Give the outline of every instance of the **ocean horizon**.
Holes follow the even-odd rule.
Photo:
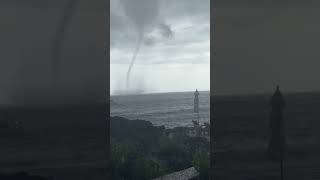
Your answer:
[[[126,118],[133,120],[137,119],[144,120],[151,122],[154,126],[165,126],[166,128],[183,127],[189,127],[193,125],[192,122],[193,120],[197,120],[197,115],[194,111],[194,92],[172,92],[170,93],[154,93],[134,95],[123,95],[111,96],[110,115],[113,116],[118,116]],[[200,123],[209,122],[210,118],[210,91],[199,91],[199,109]]]

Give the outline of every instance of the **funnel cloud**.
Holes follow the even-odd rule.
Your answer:
[[[143,38],[143,34],[139,34],[139,35],[136,47],[134,51],[133,56],[128,69],[127,74],[127,88],[129,88],[130,76],[131,71],[135,61],[138,53],[140,49],[142,40]]]
[[[175,1],[161,0],[110,0],[110,35],[111,81],[110,88],[112,94],[123,94],[178,91],[183,91],[194,90],[196,85],[200,90],[209,90],[209,84],[210,42],[210,0],[205,0],[200,3],[193,1],[187,1],[179,0]],[[193,79],[183,86],[179,85],[182,79],[189,78]],[[197,74],[201,70],[203,74]],[[196,83],[191,85],[192,81]]]
[[[138,54],[145,34],[147,30],[151,30],[152,26],[155,22],[158,15],[159,9],[158,4],[158,0],[152,0],[154,1],[146,0],[138,0],[134,1],[130,0],[121,0],[125,14],[126,14],[133,24],[135,28],[137,36],[137,42],[127,73],[127,77],[126,81],[128,90],[130,83],[130,78],[131,72]]]

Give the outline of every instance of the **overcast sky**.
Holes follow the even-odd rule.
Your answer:
[[[215,13],[215,28],[214,43],[216,53],[213,62],[213,90],[217,93],[250,93],[273,92],[277,83],[284,92],[301,91],[320,91],[320,85],[319,80],[320,74],[320,44],[320,26],[319,22],[320,12],[320,2],[315,0],[297,1],[299,0],[285,1],[268,1],[264,0],[252,1],[245,3],[234,0],[216,0]]]
[[[210,0],[203,0],[199,1],[171,0],[111,0],[110,33],[111,38],[110,43],[110,90],[111,94],[127,91],[126,86],[126,74],[137,43],[140,31],[143,31],[143,39],[134,65],[131,74],[129,91],[142,93],[192,91],[197,88],[200,90],[210,90]]]

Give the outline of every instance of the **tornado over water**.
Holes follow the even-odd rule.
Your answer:
[[[124,31],[121,36],[125,37],[129,37],[127,43],[132,45],[133,49],[132,56],[129,57],[128,68],[126,72],[126,80],[120,79],[121,83],[123,82],[125,89],[122,91],[132,93],[137,86],[139,90],[141,86],[138,84],[145,83],[142,76],[139,77],[135,76],[136,80],[133,81],[133,71],[134,67],[138,62],[137,58],[139,53],[144,53],[141,50],[141,46],[149,47],[153,46],[156,42],[171,38],[173,36],[173,32],[169,24],[166,23],[160,11],[160,7],[165,7],[165,1],[153,0],[114,0],[114,6],[121,7],[118,10],[111,13],[112,18],[112,14],[117,20],[113,22],[118,22],[119,27],[123,26],[124,27],[128,25],[128,31]],[[146,59],[142,59],[138,63],[145,64]],[[136,73],[142,74],[141,71]],[[119,33],[119,29],[115,32]]]
[[[130,87],[130,77],[131,71],[135,62],[137,55],[139,52],[141,45],[142,40],[143,38],[143,34],[141,34],[143,33],[139,34],[138,40],[134,51],[133,56],[130,63],[127,73],[126,85],[127,89]]]
[[[146,31],[150,30],[155,22],[158,15],[159,9],[158,4],[158,0],[140,0],[136,1],[128,0],[121,0],[125,13],[127,16],[132,22],[135,28],[138,38],[133,54],[131,61],[128,68],[126,79],[126,87],[128,91],[130,87],[130,79],[131,73],[141,46],[143,38],[146,32]],[[145,7],[143,13],[141,10],[142,7]]]

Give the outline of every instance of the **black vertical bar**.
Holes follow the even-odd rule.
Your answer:
[[[106,11],[106,32],[105,47],[106,65],[107,65],[106,70],[106,78],[107,76],[109,81],[106,83],[106,87],[107,97],[106,101],[107,106],[106,109],[107,127],[106,133],[107,137],[107,154],[108,162],[110,159],[110,147],[111,149],[110,140],[110,1],[105,1]]]
[[[283,161],[282,158],[280,162],[281,176],[281,180],[284,180],[283,171]]]

